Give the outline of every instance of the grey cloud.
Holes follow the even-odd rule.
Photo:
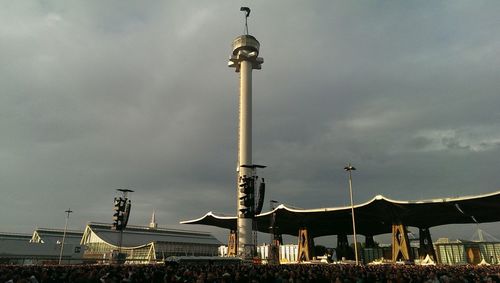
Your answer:
[[[146,224],[155,209],[161,224],[177,226],[179,220],[199,217],[209,210],[231,213],[235,210],[235,173],[237,137],[238,74],[226,66],[232,39],[243,31],[241,5],[251,5],[250,30],[261,42],[261,55],[265,60],[262,70],[254,71],[254,162],[270,166],[260,173],[268,180],[268,197],[300,207],[345,205],[346,189],[345,163],[351,162],[359,168],[354,180],[356,202],[366,201],[378,193],[397,199],[417,199],[497,191],[498,150],[499,98],[497,20],[500,6],[494,2],[447,1],[438,3],[350,2],[276,2],[228,3],[221,1],[203,3],[154,1],[146,5],[125,1],[68,3],[57,1],[0,3],[0,132],[0,184],[5,200],[0,211],[0,230],[28,232],[36,225],[60,227],[68,205],[77,212],[72,217],[72,227],[82,227],[86,221],[110,221],[112,199],[117,187],[135,188],[133,223]],[[224,231],[205,227],[194,227],[213,231],[225,241]],[[17,207],[26,207],[41,213],[32,214]]]

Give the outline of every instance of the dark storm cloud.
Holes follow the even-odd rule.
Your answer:
[[[1,230],[29,232],[34,226],[61,227],[67,206],[75,210],[71,226],[79,229],[87,221],[110,221],[112,199],[117,188],[133,187],[134,212],[131,219],[132,224],[146,224],[154,209],[161,225],[179,226],[177,221],[198,217],[210,210],[232,214],[235,208],[234,192],[237,134],[238,74],[226,66],[232,39],[243,31],[241,5],[251,5],[250,30],[261,42],[261,55],[265,60],[262,70],[254,71],[254,162],[270,166],[261,174],[268,180],[268,198],[302,207],[345,205],[347,200],[345,163],[352,162],[359,168],[354,177],[356,202],[363,202],[378,194],[397,199],[422,199],[491,192],[500,188],[496,170],[499,166],[500,136],[499,56],[500,40],[497,35],[499,5],[495,2],[444,1],[434,2],[273,2],[232,3],[221,1],[208,3],[152,2],[146,5],[123,1],[73,3],[24,1],[2,4],[0,11],[0,131],[0,184],[2,191]]]

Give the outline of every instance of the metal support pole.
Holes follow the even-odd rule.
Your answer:
[[[69,217],[70,213],[74,212],[69,209],[65,211],[67,213],[66,217],[64,231],[61,246],[59,258],[58,264],[61,265],[62,258],[64,249],[64,246],[66,234]]]
[[[353,233],[355,260],[357,266],[359,263],[358,258],[357,239],[356,232],[355,217],[353,200],[352,185],[352,175],[351,171],[356,170],[350,163],[343,169],[348,172],[349,176],[349,187],[350,197],[351,209],[352,219]]]
[[[271,264],[279,264],[279,243],[277,234],[276,217],[276,212],[272,213],[270,224],[271,222],[270,229],[270,241],[268,253],[268,263]],[[274,211],[275,207],[274,205],[278,203],[276,200],[270,200],[270,211]]]
[[[123,230],[120,230],[119,245],[119,253],[120,255],[122,251],[123,235]]]

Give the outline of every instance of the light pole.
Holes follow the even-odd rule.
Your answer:
[[[278,247],[279,243],[278,238],[276,234],[277,233],[276,220],[276,212],[273,212],[271,217],[270,226],[270,242],[268,254],[268,263],[271,264],[275,264],[279,263],[279,252]],[[275,206],[279,202],[275,200],[270,200],[270,209],[272,212],[275,208]]]
[[[349,176],[349,186],[350,198],[351,208],[352,220],[353,232],[355,259],[356,265],[359,265],[358,258],[357,241],[356,232],[355,217],[353,200],[352,185],[352,171],[357,169],[353,167],[349,162],[348,165],[343,169],[348,172]]]
[[[117,209],[117,222],[116,229],[120,231],[119,238],[118,247],[119,245],[119,249],[118,252],[120,258],[121,256],[122,251],[123,235],[123,230],[125,229],[128,222],[128,219],[130,215],[131,204],[128,200],[128,193],[134,192],[133,190],[127,189],[118,189],[116,190],[122,193],[122,197],[118,199],[121,201],[119,202],[124,201],[122,203],[123,205],[118,208]]]
[[[66,234],[69,217],[70,213],[74,212],[69,209],[65,211],[67,215],[66,214],[66,219],[65,224],[63,236],[61,246],[59,258],[59,260],[58,264],[61,265],[62,257],[63,256],[64,246]]]

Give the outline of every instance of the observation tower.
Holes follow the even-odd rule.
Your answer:
[[[251,259],[254,254],[255,246],[253,242],[253,220],[255,213],[255,182],[257,178],[255,174],[255,169],[264,166],[253,165],[252,156],[252,73],[253,69],[260,69],[263,62],[263,58],[258,57],[259,53],[260,45],[256,38],[248,34],[248,30],[247,19],[250,13],[250,9],[242,6],[241,11],[246,12],[245,21],[245,28],[246,34],[238,36],[233,40],[232,47],[232,53],[228,62],[228,66],[235,69],[236,73],[240,73],[239,119],[238,163],[237,166],[237,229],[237,255],[244,259]]]

